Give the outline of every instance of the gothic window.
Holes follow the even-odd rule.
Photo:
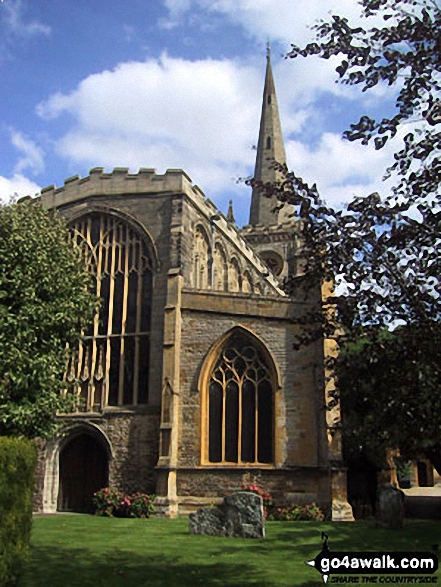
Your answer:
[[[273,388],[269,364],[262,354],[245,334],[235,333],[225,343],[208,381],[208,399],[207,403],[208,415],[208,461],[212,463],[226,464],[230,463],[241,464],[257,463],[268,464],[273,463]]]
[[[146,243],[133,228],[116,217],[104,214],[90,214],[77,221],[71,228],[74,240],[81,249],[93,279],[94,290],[101,303],[93,322],[85,333],[83,341],[71,358],[66,375],[68,382],[80,381],[78,391],[83,396],[86,410],[99,410],[108,405],[114,406],[146,404],[149,366],[149,339],[152,291],[152,266]]]
[[[240,271],[239,266],[237,260],[234,258],[229,261],[228,267],[228,292],[240,292]]]
[[[271,149],[271,137],[268,136],[267,138],[266,147],[268,150]]]
[[[194,240],[194,275],[193,279],[194,287],[198,289],[209,289],[209,273],[208,269],[209,255],[209,245],[201,227],[196,228]]]
[[[213,260],[213,289],[217,291],[224,291],[226,287],[227,281],[227,266],[225,253],[219,244],[216,244],[214,251]]]
[[[242,291],[245,293],[253,293],[253,287],[251,277],[248,271],[246,271],[243,276],[242,285]]]

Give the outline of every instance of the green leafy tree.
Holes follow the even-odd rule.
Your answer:
[[[387,172],[398,174],[399,181],[394,190],[394,195],[412,199],[437,194],[441,178],[441,163],[438,155],[441,144],[441,134],[438,126],[441,121],[441,103],[439,99],[441,59],[441,10],[437,0],[361,0],[360,5],[367,27],[353,27],[346,18],[334,15],[330,22],[321,22],[315,28],[316,40],[302,48],[293,45],[289,57],[317,55],[326,59],[335,56],[341,60],[336,69],[341,83],[361,86],[364,92],[382,83],[397,87],[396,107],[393,115],[377,120],[365,115],[343,135],[351,141],[361,140],[364,145],[373,141],[376,149],[380,149],[402,129],[412,123],[410,132],[403,132],[403,146],[395,155],[395,160]],[[371,19],[384,22],[383,26],[369,25]]]
[[[68,348],[74,346],[80,335],[82,329],[92,318],[95,305],[95,300],[88,290],[88,278],[78,250],[74,248],[65,224],[56,213],[46,211],[39,203],[28,201],[0,207],[0,435],[35,437],[46,437],[55,430],[55,413],[70,411],[75,403],[74,395],[61,393]]]
[[[323,300],[325,306],[336,305],[337,312],[324,311],[322,307],[302,318],[303,328],[299,344],[324,334],[337,339],[341,345],[361,339],[363,350],[357,361],[369,350],[369,368],[376,377],[356,390],[357,411],[353,414],[362,424],[365,413],[364,432],[368,426],[371,443],[402,449],[404,453],[423,451],[441,473],[441,440],[437,399],[441,385],[441,284],[441,251],[440,141],[441,103],[438,98],[441,87],[441,9],[435,0],[361,0],[360,5],[366,27],[354,26],[344,17],[335,15],[327,22],[321,22],[315,27],[316,39],[304,47],[293,46],[289,56],[293,58],[316,56],[326,59],[336,56],[339,60],[336,70],[341,83],[360,86],[365,92],[383,82],[396,88],[396,108],[393,115],[377,120],[365,115],[343,135],[351,141],[373,142],[379,150],[394,136],[402,136],[402,142],[387,173],[397,178],[392,192],[381,198],[378,194],[354,199],[345,209],[333,209],[322,202],[316,188],[282,166],[284,180],[278,185],[260,185],[266,194],[295,205],[298,209],[305,273],[285,285],[297,297],[318,281],[335,279],[337,286],[334,297]],[[386,344],[377,333],[399,325],[401,334]],[[331,357],[330,370],[337,368]],[[337,390],[333,402],[341,400]],[[422,367],[425,383],[421,384]]]
[[[374,462],[381,462],[388,448],[399,447],[402,457],[409,459],[427,458],[439,468],[441,463],[441,427],[437,416],[441,411],[441,397],[439,393],[439,351],[434,344],[422,350],[418,343],[419,338],[426,339],[427,333],[412,332],[410,328],[398,328],[394,332],[382,331],[346,345],[339,356],[337,369],[344,421],[343,436],[346,455],[349,459],[361,453],[368,455]]]

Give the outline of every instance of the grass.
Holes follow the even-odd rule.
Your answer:
[[[323,585],[320,575],[304,563],[317,555],[321,548],[321,531],[328,532],[330,551],[428,551],[441,540],[441,521],[407,521],[403,530],[394,531],[377,528],[371,522],[339,524],[299,522],[295,523],[268,522],[266,540],[234,539],[188,535],[188,519],[126,519],[102,518],[84,515],[53,515],[35,517],[32,538],[32,552],[19,587],[166,587],[200,586],[207,587],[282,587]]]

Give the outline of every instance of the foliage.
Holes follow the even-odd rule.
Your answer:
[[[303,245],[300,252],[304,274],[290,280],[285,286],[299,298],[323,281],[337,284],[334,292],[298,321],[303,326],[298,345],[323,336],[336,339],[341,346],[361,337],[371,353],[370,391],[362,381],[351,380],[358,392],[352,396],[348,385],[348,402],[357,410],[353,415],[356,436],[359,425],[369,429],[374,444],[384,444],[386,439],[405,453],[415,451],[417,444],[441,472],[440,451],[437,400],[441,378],[440,331],[441,305],[441,211],[439,150],[441,138],[437,125],[441,122],[440,81],[441,11],[437,1],[411,0],[361,0],[360,5],[367,27],[351,26],[347,18],[334,15],[329,22],[321,22],[315,27],[316,39],[304,47],[293,46],[289,56],[293,58],[315,55],[326,59],[338,57],[337,73],[341,82],[361,86],[364,92],[383,82],[396,87],[397,94],[395,115],[376,121],[365,115],[344,134],[347,139],[373,143],[380,149],[394,136],[403,136],[403,141],[388,172],[398,179],[392,193],[382,198],[377,194],[355,199],[344,209],[332,209],[321,200],[316,187],[309,185],[284,166],[276,165],[285,176],[279,185],[259,185],[266,195],[294,205],[299,214],[298,228]],[[401,326],[400,334],[386,345],[379,332]],[[329,358],[329,374],[335,373],[335,359]],[[336,390],[330,408],[341,399]],[[346,428],[351,428],[346,412]],[[364,423],[362,408],[367,410]]]
[[[415,332],[416,327],[397,328],[394,332],[383,331],[360,339],[355,343],[346,345],[340,354],[337,366],[344,421],[343,434],[347,453],[360,451],[369,452],[374,459],[384,455],[387,448],[398,447],[403,458],[414,459],[421,457],[429,458],[436,467],[441,467],[441,429],[437,416],[441,408],[441,400],[439,392],[439,348],[434,344],[424,344],[428,334]],[[441,325],[434,335],[437,340],[441,334]]]
[[[315,504],[297,505],[293,505],[281,507],[276,505],[270,492],[265,491],[256,484],[242,484],[242,490],[254,493],[258,495],[262,498],[264,514],[265,519],[275,521],[323,521],[325,516],[319,506]]]
[[[400,456],[394,458],[394,463],[396,467],[398,481],[401,488],[406,488],[410,487],[410,481],[412,473],[412,463],[404,458]]]
[[[114,488],[107,487],[100,490],[94,494],[93,501],[96,509],[95,514],[99,516],[126,518],[148,518],[154,511],[154,502],[155,496],[139,492],[127,494]]]
[[[29,440],[0,437],[0,576],[0,587],[12,587],[16,585],[28,552],[32,522],[32,500],[34,476],[36,463],[36,452],[35,447]]]
[[[377,149],[381,148],[402,129],[404,124],[415,123],[403,137],[403,146],[396,154],[390,171],[397,172],[400,180],[395,189],[395,195],[406,196],[424,196],[437,193],[441,177],[441,163],[438,156],[441,144],[441,133],[436,128],[441,119],[441,105],[439,100],[441,53],[441,8],[436,0],[362,0],[360,4],[367,27],[352,27],[347,18],[335,15],[330,22],[321,22],[315,27],[316,41],[303,48],[292,45],[290,57],[317,55],[328,60],[332,56],[338,56],[341,60],[336,70],[342,83],[362,86],[363,92],[383,83],[397,86],[396,111],[394,115],[377,120],[365,115],[343,135],[350,140],[361,140],[364,145],[372,141]]]
[[[312,504],[298,505],[293,505],[285,507],[274,507],[270,509],[268,517],[269,520],[278,521],[312,521],[319,522],[323,521],[325,517],[323,512],[317,504],[313,503]]]
[[[74,346],[79,337],[82,327],[92,319],[95,301],[87,289],[88,278],[78,251],[72,245],[64,221],[55,213],[46,211],[40,204],[31,201],[0,207],[0,256],[2,260],[0,267],[0,435],[23,435],[28,437],[47,436],[54,431],[54,413],[70,411],[76,400],[70,393],[65,398],[60,392],[63,388],[62,378],[66,365],[68,345]]]

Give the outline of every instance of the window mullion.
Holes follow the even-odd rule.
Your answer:
[[[243,404],[242,399],[242,395],[243,377],[239,378],[238,376],[237,380],[238,386],[238,400],[239,406],[238,429],[238,463],[241,464],[242,462],[242,408]]]
[[[92,351],[90,375],[90,406],[92,411],[94,409],[95,399],[95,387],[94,383],[95,379],[95,373],[97,369],[97,354],[98,350],[96,337],[98,333],[99,323],[99,312],[95,312],[93,327]],[[97,264],[95,268],[96,291],[96,295],[99,299],[101,295],[102,247],[103,232],[102,225],[102,220],[100,216],[99,221],[99,239],[97,245],[98,249],[97,260]],[[91,243],[92,249],[93,251],[93,243]]]
[[[126,328],[127,312],[128,290],[128,271],[129,249],[127,245],[127,240],[126,238],[124,256],[124,274],[123,297],[121,329],[120,359],[119,380],[118,403],[120,405],[124,404],[124,374],[125,352],[124,345],[125,347],[125,339],[124,337]],[[133,403],[133,396],[132,401]]]
[[[223,378],[222,385],[222,456],[222,462],[226,462],[226,436],[225,432],[226,422],[226,382],[225,373],[223,370],[222,373]]]
[[[142,292],[143,284],[143,275],[142,252],[142,247],[140,243],[138,247],[134,246],[133,256],[135,255],[137,249],[139,254],[138,261],[136,265],[139,269],[138,273],[137,288],[136,314],[135,329],[135,340],[134,365],[133,392],[133,404],[138,404],[139,388],[138,390],[139,385],[140,339],[138,335],[141,329]]]
[[[106,352],[105,387],[105,405],[108,405],[110,382],[111,347],[110,342],[110,334],[112,333],[113,311],[113,305],[115,281],[115,264],[116,242],[114,232],[115,227],[112,219],[112,226],[109,232],[113,237],[111,240],[111,260],[109,276],[109,290],[108,313],[107,336]]]
[[[258,380],[254,381],[255,403],[255,458],[255,462],[259,461],[258,445],[259,429],[259,402],[258,385],[257,381]]]

